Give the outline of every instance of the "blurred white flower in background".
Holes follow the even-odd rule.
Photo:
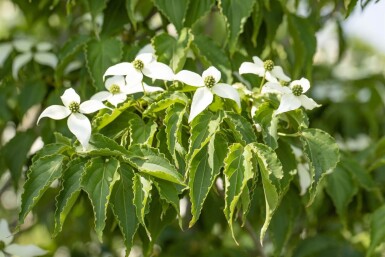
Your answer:
[[[25,245],[11,244],[13,240],[13,236],[9,230],[9,226],[6,220],[1,218],[0,223],[0,257],[4,257],[7,255],[17,256],[22,257],[31,257],[44,255],[48,252],[34,245]]]
[[[57,56],[49,51],[52,50],[53,46],[50,42],[42,42],[36,43],[35,41],[28,39],[20,39],[13,42],[13,46],[20,54],[14,58],[12,66],[12,73],[14,78],[17,79],[18,73],[21,67],[25,65],[33,59],[33,60],[42,65],[49,66],[54,69],[58,62]]]

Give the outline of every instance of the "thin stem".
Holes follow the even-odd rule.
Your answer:
[[[265,81],[266,72],[265,71],[263,78],[262,77],[261,83],[259,89],[259,95],[261,93],[262,87]]]
[[[288,134],[279,132],[277,133],[279,136],[288,137],[296,137],[300,136],[300,133],[299,132],[291,134]]]
[[[258,237],[249,220],[247,219],[246,218],[244,225],[244,226],[246,230],[249,234],[251,238],[254,243],[255,247],[255,251],[257,255],[258,256],[263,257],[267,257],[264,252],[261,244]]]
[[[164,85],[166,90],[168,90],[168,86],[166,81],[164,81]]]
[[[146,95],[146,92],[143,81],[141,83],[144,95]]]
[[[94,32],[95,36],[99,42],[100,38],[97,25],[96,21],[94,17],[92,17],[92,28]]]

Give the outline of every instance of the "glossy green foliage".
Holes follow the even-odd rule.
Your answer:
[[[139,246],[144,256],[168,256],[334,256],[338,252],[345,256],[378,256],[383,249],[384,191],[381,187],[385,163],[384,122],[383,96],[385,92],[385,79],[381,75],[349,80],[334,78],[340,85],[349,86],[349,91],[341,101],[317,98],[316,90],[324,85],[323,80],[333,76],[332,65],[324,67],[314,62],[317,49],[316,34],[328,20],[349,15],[358,1],[303,1],[309,8],[309,16],[299,15],[302,1],[232,0],[121,0],[43,1],[39,4],[16,0],[15,4],[28,22],[28,28],[14,28],[11,35],[21,32],[22,38],[32,37],[35,42],[49,41],[53,46],[47,51],[56,57],[56,62],[41,61],[33,51],[33,59],[23,62],[18,58],[23,52],[15,46],[16,36],[7,36],[0,45],[0,132],[15,126],[15,136],[0,145],[0,175],[10,172],[9,181],[4,188],[22,188],[19,218],[20,226],[32,210],[38,222],[48,224],[53,237],[51,249],[66,244],[76,257],[75,241],[88,240],[101,245],[100,254],[119,255],[124,247],[126,257]],[[216,93],[211,104],[188,122],[198,85],[188,85],[178,80],[151,79],[145,76],[139,90],[131,94],[117,106],[105,101],[107,107],[87,116],[90,120],[92,131],[87,148],[82,146],[67,128],[67,122],[45,118],[35,126],[39,114],[48,106],[62,104],[60,97],[69,86],[78,92],[83,103],[97,92],[106,91],[104,74],[109,67],[121,62],[132,62],[138,54],[149,49],[157,61],[170,67],[174,74],[186,69],[199,75],[212,65],[221,72],[220,82],[227,83],[240,95],[239,104]],[[252,62],[252,56],[274,61],[293,81],[307,76],[313,88],[305,94],[323,105],[312,111],[301,108],[276,114],[284,96],[274,93],[261,94],[261,88],[267,80],[254,74],[240,74],[241,63]],[[374,143],[360,150],[352,150],[343,145],[345,139],[365,133]],[[360,102],[359,92],[365,86],[370,93],[371,100]],[[339,31],[340,52],[337,58],[344,58],[345,36]],[[45,144],[39,151],[30,153],[31,147],[37,138]],[[162,90],[143,90],[147,84]],[[133,78],[127,75],[125,81],[129,84]],[[83,249],[83,256],[92,254]]]

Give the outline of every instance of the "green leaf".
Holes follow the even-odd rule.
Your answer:
[[[189,101],[189,100],[185,94],[178,92],[166,91],[158,96],[156,100],[151,104],[147,107],[147,109],[143,112],[143,116],[144,116],[161,111],[166,109],[170,106],[175,103],[180,103],[186,106]]]
[[[257,40],[259,33],[261,29],[260,29],[263,19],[263,9],[260,2],[258,1],[256,1],[254,7],[253,14],[252,12],[251,19],[252,17],[253,30],[251,38],[251,42],[252,42],[254,47],[258,46],[257,45]]]
[[[159,193],[160,198],[164,200],[168,203],[171,204],[179,216],[180,216],[179,200],[179,196],[178,196],[180,193],[175,184],[164,180],[158,180],[154,179],[153,182],[157,189]]]
[[[189,165],[189,180],[188,185],[190,189],[190,199],[192,204],[191,208],[192,218],[189,225],[191,227],[198,220],[205,200],[218,174],[223,166],[223,162],[226,155],[227,147],[227,141],[221,134],[217,133],[198,150],[194,152]]]
[[[224,213],[227,220],[229,224],[234,240],[236,240],[234,233],[233,226],[233,221],[234,217],[235,209],[239,201],[241,200],[242,194],[247,187],[247,182],[253,178],[255,171],[253,171],[252,159],[253,155],[251,147],[249,146],[243,147],[240,143],[236,143],[231,145],[224,161],[225,164],[223,173],[225,177],[225,204]]]
[[[114,38],[106,38],[99,41],[95,39],[88,42],[85,46],[86,63],[88,70],[93,82],[93,86],[98,90],[104,90],[103,75],[107,68],[117,63],[121,59],[122,55],[122,43],[118,40]]]
[[[59,143],[54,143],[52,144],[44,145],[42,149],[41,149],[33,156],[32,161],[33,162],[34,162],[40,158],[44,157],[45,156],[57,154],[61,154],[70,149],[71,148],[67,145],[66,145]]]
[[[95,134],[93,135],[92,135],[89,142],[89,146],[86,151],[78,151],[79,156],[80,155],[86,155],[107,156],[117,156],[126,155],[129,153],[128,152],[124,147],[120,145],[115,141],[101,134]]]
[[[15,136],[1,149],[1,154],[4,159],[6,165],[10,171],[14,184],[15,186],[18,183],[22,173],[22,169],[27,159],[27,155],[36,137],[32,130],[29,130],[24,132],[17,132]]]
[[[270,104],[266,102],[259,105],[253,117],[254,122],[262,127],[262,133],[264,142],[269,146],[275,150],[278,146],[277,140],[278,140],[277,130],[278,122],[278,116],[272,114],[275,110]]]
[[[289,173],[284,176],[282,166],[275,152],[269,147],[263,144],[259,143],[253,143],[251,146],[255,155],[257,159],[260,172],[265,196],[266,210],[266,215],[265,219],[260,235],[260,239],[262,243],[262,241],[271,219],[274,213],[277,208],[282,197],[286,191],[289,185],[290,181]]]
[[[160,126],[156,134],[156,140],[155,149],[156,147],[159,151],[160,152],[165,155],[166,158],[171,162],[173,162],[173,159],[168,149],[167,143],[164,142],[167,142],[167,138],[166,131],[165,133],[166,127],[164,126]],[[180,169],[185,167],[178,167],[178,165],[176,163],[175,165],[179,171],[183,173],[184,171]]]
[[[162,231],[167,225],[176,220],[176,214],[173,208],[168,208],[165,213],[163,207],[162,202],[158,200],[150,202],[150,210],[147,216],[147,227],[150,232],[152,237],[152,241],[148,242],[146,236],[141,236],[141,240],[143,244],[142,247],[145,256],[151,256],[153,248],[154,243],[156,243],[159,236]],[[156,194],[155,197],[158,198]]]
[[[339,161],[339,150],[338,146],[335,141],[330,135],[323,131],[318,129],[303,129],[300,133],[304,153],[309,162],[311,179],[312,183],[309,192],[310,199],[309,204],[313,201],[319,184],[322,180],[325,174],[332,172],[336,166]]]
[[[266,28],[266,35],[264,35],[264,36],[266,40],[265,44],[268,45],[272,44],[275,39],[277,32],[278,29],[282,22],[284,15],[281,4],[278,1],[274,0],[264,0],[266,8],[263,8],[262,12],[264,21]],[[261,31],[263,31],[262,28]]]
[[[239,35],[243,32],[243,28],[245,23],[247,19],[250,15],[253,10],[253,8],[255,1],[253,0],[219,0],[219,7],[224,16],[226,17],[227,25],[229,32],[229,47],[231,55],[235,52],[237,46],[237,42]]]
[[[132,145],[128,148],[129,154],[123,158],[128,161],[132,165],[140,171],[155,177],[179,184],[183,185],[183,178],[177,170],[167,159],[164,155],[160,153],[158,149],[145,145]]]
[[[19,113],[21,118],[33,105],[39,104],[43,101],[47,91],[47,88],[45,84],[41,81],[36,80],[38,81],[30,81],[26,82],[26,85],[22,88],[20,93],[17,98],[19,103],[18,108],[20,108]]]
[[[177,164],[178,168],[180,165],[185,166],[185,165],[179,162],[184,162],[183,158],[186,154],[187,151],[183,145],[182,139],[183,135],[182,130],[183,126],[182,125],[183,119],[186,114],[186,107],[182,105],[177,103],[168,108],[166,114],[164,121],[166,128],[167,143],[168,149],[172,156],[176,165]]]
[[[287,119],[288,117],[288,122],[292,128],[296,131],[300,130],[303,128],[308,128],[309,124],[309,120],[304,110],[302,109],[299,109],[285,113]]]
[[[294,77],[299,77],[302,71],[305,71],[309,76],[312,68],[314,53],[315,55],[316,47],[315,26],[311,24],[310,18],[304,18],[296,16],[292,14],[287,14],[288,25],[289,31],[293,40],[293,45],[295,57],[295,61],[294,68],[292,73]]]
[[[117,34],[121,33],[123,29],[124,25],[125,25],[129,22],[129,18],[127,12],[123,11],[126,6],[126,0],[116,0],[112,1],[108,1],[107,6],[104,11],[103,14],[103,23],[101,33],[102,37],[110,37]]]
[[[225,119],[224,119],[227,124],[230,128],[234,135],[237,141],[238,142],[242,143],[244,145],[258,141],[257,140],[257,138],[251,125],[249,121],[245,118],[238,114],[231,112],[226,112]]]
[[[200,18],[204,16],[209,12],[211,11],[211,9],[215,3],[215,0],[201,0],[197,1],[190,1],[190,3],[187,11],[188,15],[185,16],[184,25],[186,27],[192,27]]]
[[[137,115],[133,113],[129,115],[129,126],[130,140],[130,144],[143,144],[152,145],[153,140],[155,134],[157,130],[157,124],[154,120],[150,120],[146,123]]]
[[[66,169],[63,173],[61,190],[56,198],[55,223],[55,229],[54,227],[53,237],[56,237],[58,233],[62,231],[62,227],[64,222],[72,207],[75,203],[80,193],[81,187],[81,181],[84,169],[86,162],[83,160],[78,158],[69,162]]]
[[[183,28],[179,35],[178,39],[175,38],[165,33],[160,34],[154,37],[151,42],[155,50],[155,52],[158,61],[169,64],[173,71],[176,72],[180,71],[183,67],[185,63],[188,51],[191,43],[193,39],[193,35],[192,35],[190,30],[186,28]]]
[[[135,31],[136,29],[137,31],[137,20],[135,16],[135,8],[139,0],[126,0],[126,10],[130,21]]]
[[[194,40],[192,45],[194,51],[196,55],[203,63],[207,67],[214,66],[220,70],[222,74],[222,78],[221,81],[227,83],[232,83],[232,78],[231,63],[227,55],[222,48],[221,48],[212,40],[206,36],[202,35],[198,35],[194,34]]]
[[[21,207],[19,215],[19,226],[24,223],[24,220],[26,216],[36,204],[54,180],[59,178],[61,176],[64,165],[63,163],[66,157],[62,155],[57,154],[40,158],[32,164],[29,171],[27,175],[28,176],[27,180],[24,185],[24,191],[21,197]]]
[[[59,84],[60,86],[62,83],[62,77],[65,70],[65,69],[68,65],[74,58],[77,53],[81,51],[81,50],[87,42],[91,39],[89,36],[83,35],[73,35],[62,47],[59,51],[58,54],[58,62],[57,66],[55,70],[55,82]]]
[[[333,203],[336,208],[337,212],[342,219],[344,219],[346,214],[347,208],[349,204],[352,200],[354,196],[358,191],[358,188],[350,173],[339,165],[338,164],[334,171],[326,177],[327,179],[326,191],[329,195]]]
[[[72,142],[71,138],[69,138],[65,136],[58,132],[54,132],[54,135],[56,143],[66,145],[70,147],[72,146]]]
[[[94,19],[105,9],[107,4],[107,0],[88,0],[86,1],[85,2],[87,7],[91,14],[93,19]]]
[[[120,175],[120,180],[116,182],[116,183],[111,194],[110,202],[113,212],[123,236],[126,249],[126,256],[128,255],[133,244],[133,239],[139,225],[139,223],[135,213],[136,209],[133,203],[134,196],[133,187],[133,182],[134,172],[132,168],[128,165],[124,163],[121,163],[119,171]]]
[[[385,230],[383,229],[385,226],[385,205],[384,205],[379,208],[371,215],[370,232],[370,245],[367,252],[366,257],[370,257],[377,246],[384,242],[385,238]]]
[[[151,201],[151,199],[152,181],[138,174],[135,174],[133,180],[133,188],[134,196],[133,201],[136,208],[136,215],[140,223],[145,229],[150,240],[151,240],[151,235],[146,226],[145,219],[146,214],[149,212],[149,205]]]
[[[301,208],[301,201],[297,192],[292,191],[294,190],[289,190],[287,194],[285,195],[270,222],[269,231],[272,241],[274,245],[274,256],[280,256],[283,248],[290,238],[292,231],[300,212]]]
[[[346,170],[350,173],[354,180],[362,187],[366,190],[369,191],[375,190],[377,188],[376,184],[367,169],[363,168],[361,164],[356,160],[349,156],[350,157],[345,157],[341,158],[341,162],[338,164],[340,165]]]
[[[125,121],[124,117],[126,117],[126,115],[122,115],[126,110],[134,104],[136,103],[135,101],[131,100],[126,100],[126,102],[116,108],[114,108],[112,112],[107,110],[104,114],[102,109],[99,113],[93,120],[93,124],[92,124],[98,131],[106,127],[112,123],[113,122],[115,123],[111,126],[114,126],[116,122],[114,122],[115,120],[120,118],[119,122],[120,124],[121,120]],[[127,126],[128,122],[124,125]]]
[[[87,193],[92,204],[94,213],[95,221],[95,230],[100,241],[102,241],[102,236],[105,225],[106,216],[107,212],[107,208],[113,185],[119,178],[119,174],[117,171],[119,167],[119,161],[114,158],[106,159],[100,157],[91,159],[91,160],[85,169],[85,173],[81,182],[82,187]]]
[[[345,19],[346,18],[347,18],[353,10],[356,5],[358,1],[359,0],[344,0],[344,4],[346,11]]]
[[[189,2],[189,0],[154,0],[154,3],[157,8],[161,11],[164,16],[166,16],[169,21],[174,24],[175,28],[179,31],[183,28],[183,24],[186,14]]]
[[[281,163],[282,163],[283,169],[284,174],[293,174],[297,173],[297,166],[298,166],[297,162],[296,157],[289,143],[281,139],[280,138],[279,145],[279,146],[275,151]]]
[[[224,115],[220,112],[214,114],[208,111],[204,111],[196,117],[191,123],[189,146],[188,156],[185,158],[187,162],[193,154],[195,150],[199,149],[210,140],[213,135],[218,131],[223,120]]]

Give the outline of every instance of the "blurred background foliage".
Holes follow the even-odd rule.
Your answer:
[[[323,106],[309,113],[311,126],[325,130],[338,140],[343,157],[335,172],[328,176],[314,203],[309,207],[301,203],[300,192],[301,185],[290,189],[273,219],[262,249],[254,228],[263,221],[263,201],[256,191],[253,201],[248,224],[235,226],[239,247],[233,240],[222,212],[224,203],[211,196],[207,198],[201,218],[193,228],[181,232],[175,220],[161,232],[152,253],[153,256],[293,256],[297,257],[316,256],[363,256],[370,251],[375,256],[382,256],[385,251],[383,227],[385,223],[384,197],[385,169],[385,54],[360,39],[347,37],[343,26],[345,19],[354,9],[356,18],[368,6],[384,6],[374,1],[334,0],[272,0],[199,0],[199,4],[192,0],[84,0],[50,1],[0,0],[0,173],[0,217],[8,220],[12,226],[16,226],[21,190],[27,168],[34,153],[43,145],[53,141],[53,130],[69,136],[65,121],[43,120],[39,126],[35,125],[38,114],[48,105],[55,104],[66,87],[74,87],[84,99],[103,88],[101,75],[107,67],[120,61],[130,61],[140,48],[151,42],[160,61],[168,63],[175,69],[180,68],[173,60],[174,55],[186,55],[186,67],[200,71],[212,63],[219,68],[228,83],[242,82],[248,88],[258,87],[260,81],[253,76],[239,76],[238,68],[242,62],[251,60],[254,55],[274,60],[294,79],[304,75],[312,81],[311,96]],[[118,226],[107,220],[106,233],[103,243],[99,243],[93,229],[91,208],[86,196],[79,197],[60,234],[54,239],[49,235],[53,230],[54,195],[58,193],[58,186],[53,184],[50,189],[52,196],[47,192],[15,237],[19,243],[33,243],[50,250],[49,256],[124,256],[123,242],[116,232]],[[15,63],[18,55],[22,54],[15,45],[29,40],[50,43],[58,62],[31,61],[26,63],[15,73]],[[138,237],[142,240],[133,247],[130,256],[140,256],[148,244],[142,227]],[[189,206],[182,206],[187,220]],[[195,61],[192,53],[205,57]],[[32,47],[31,54],[37,54],[39,47]],[[385,24],[378,24],[380,31]]]

